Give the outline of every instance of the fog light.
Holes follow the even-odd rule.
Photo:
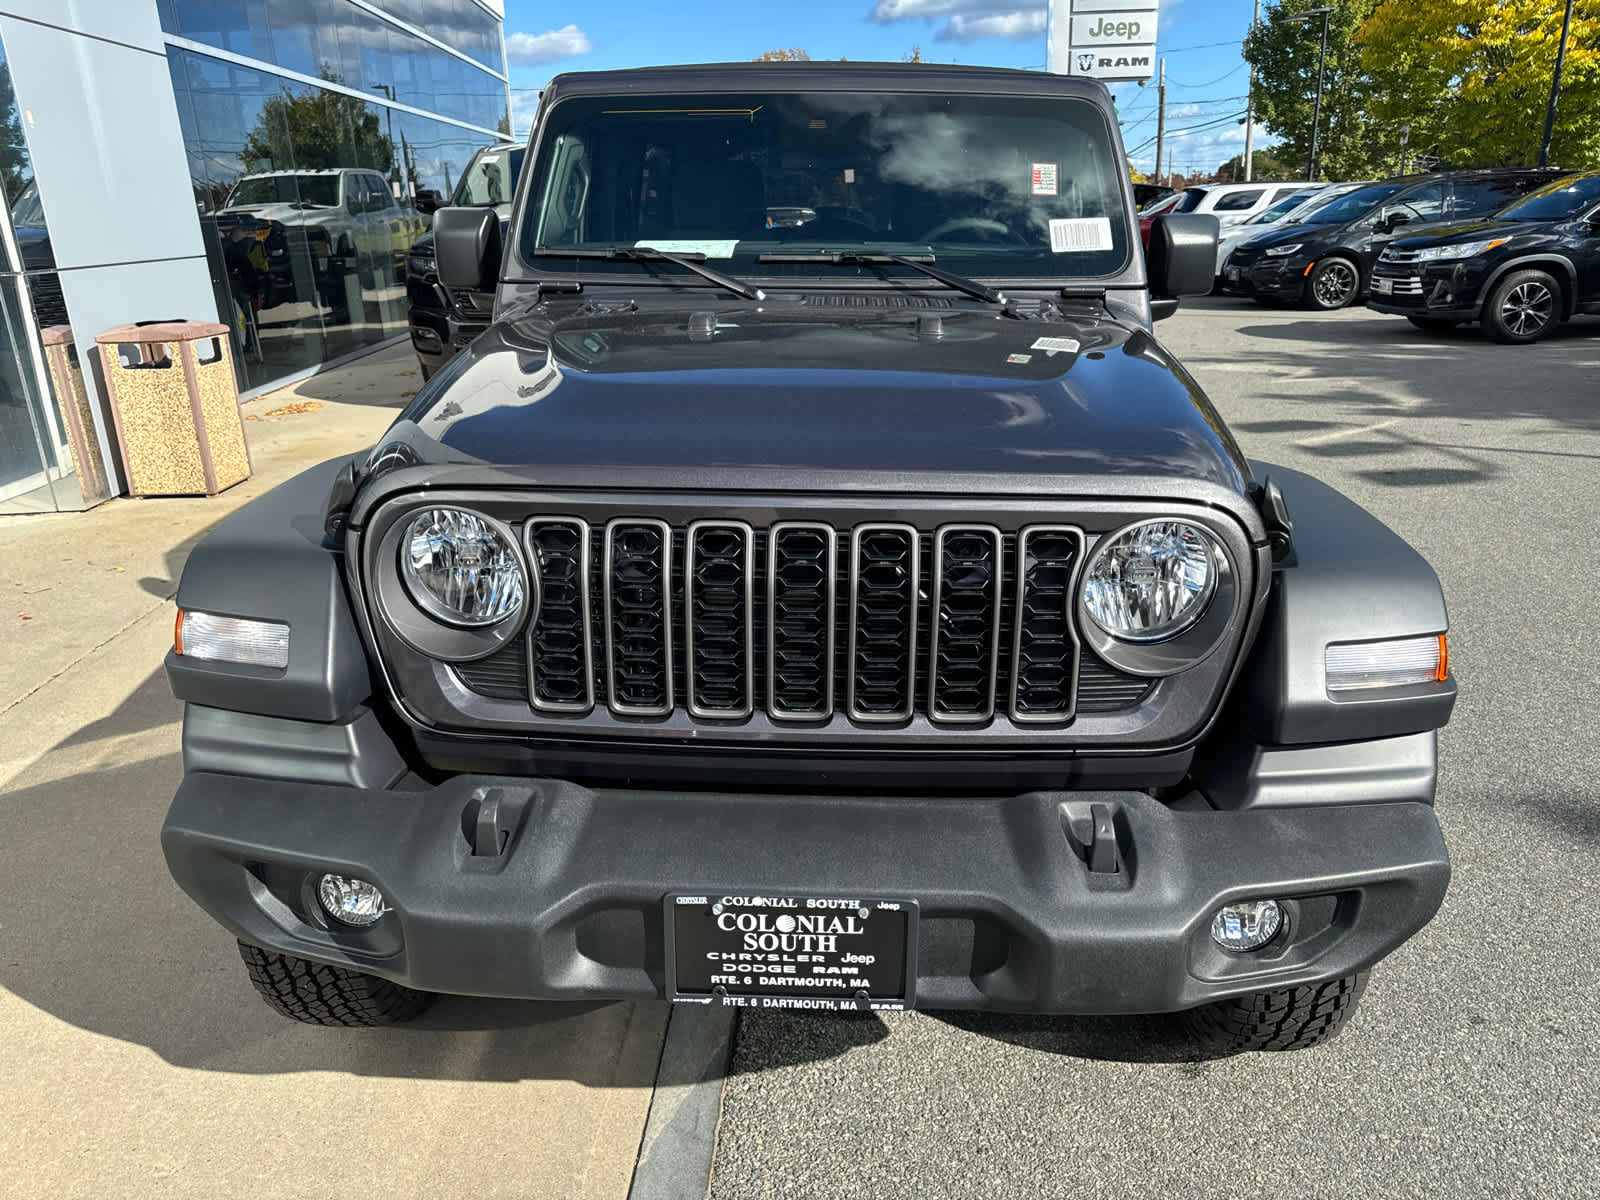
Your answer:
[[[357,878],[349,878],[334,874],[323,874],[318,887],[319,899],[326,912],[337,921],[355,927],[371,926],[383,916],[386,910],[383,895],[373,883]]]
[[[1211,935],[1216,944],[1227,951],[1242,952],[1258,949],[1270,942],[1280,929],[1283,917],[1281,906],[1275,900],[1258,900],[1223,906],[1217,911],[1211,925]]]

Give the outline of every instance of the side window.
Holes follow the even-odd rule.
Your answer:
[[[1191,188],[1187,189],[1171,211],[1178,213],[1187,213],[1196,211],[1207,194],[1204,190]]]
[[[1275,204],[1284,199],[1296,194],[1301,190],[1298,184],[1294,186],[1280,188],[1273,192],[1269,204]]]
[[[1450,209],[1452,216],[1466,217],[1484,215],[1494,212],[1515,200],[1542,182],[1532,178],[1511,178],[1465,183],[1459,182],[1455,185]]]
[[[1442,184],[1431,184],[1409,192],[1403,193],[1391,200],[1385,207],[1385,212],[1399,212],[1408,216],[1414,221],[1436,220],[1444,216],[1444,189]]]
[[[366,193],[364,180],[361,175],[354,173],[347,173],[342,176],[346,199],[346,211],[358,215],[366,211]]]
[[[1214,207],[1214,211],[1247,211],[1253,208],[1264,192],[1261,188],[1241,191],[1231,192],[1220,197]]]

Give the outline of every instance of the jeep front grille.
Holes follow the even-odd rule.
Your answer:
[[[622,718],[663,717],[680,708],[698,722],[737,722],[761,708],[771,720],[803,724],[843,717],[866,726],[923,718],[949,726],[978,725],[1000,716],[1027,726],[1070,723],[1083,701],[1092,712],[1137,705],[1150,692],[1150,681],[1120,674],[1095,661],[1085,664],[1071,616],[1073,585],[1084,551],[1084,534],[1072,525],[1033,525],[1011,533],[987,524],[946,524],[930,530],[900,523],[863,523],[846,530],[817,521],[779,521],[762,530],[738,520],[707,519],[676,527],[655,519],[620,518],[601,525],[568,516],[536,516],[525,522],[524,540],[541,582],[541,606],[528,631],[495,655],[454,668],[467,688],[498,698],[524,697],[540,714],[581,716],[598,707]]]

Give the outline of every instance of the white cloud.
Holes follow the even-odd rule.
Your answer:
[[[561,28],[535,35],[521,32],[509,34],[505,39],[507,62],[513,66],[528,66],[588,54],[594,49],[585,33],[575,24],[569,24]]]
[[[1019,39],[1043,35],[1046,25],[1046,4],[1040,0],[901,0],[878,0],[869,17],[878,24],[906,20],[944,20],[934,36],[937,41],[968,41],[991,37]]]
[[[1042,35],[1045,31],[1047,14],[1044,9],[977,16],[957,13],[951,16],[944,27],[935,35],[937,40],[968,41],[986,37],[1021,38]]]

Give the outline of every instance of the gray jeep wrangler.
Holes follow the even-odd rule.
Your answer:
[[[1161,217],[1141,254],[1123,147],[1104,87],[1072,78],[987,69],[814,63],[680,68],[561,76],[546,91],[506,235],[493,210],[442,208],[435,220],[438,271],[446,286],[493,295],[494,324],[427,384],[370,453],[316,467],[225,520],[189,557],[169,678],[186,705],[183,780],[161,836],[176,881],[238,939],[253,982],[271,1005],[296,1020],[345,1025],[408,1019],[435,993],[583,1000],[637,996],[765,1009],[987,1009],[1050,1014],[1184,1013],[1197,1030],[1234,1048],[1294,1049],[1330,1036],[1349,1015],[1371,966],[1420,929],[1440,906],[1450,867],[1433,808],[1437,734],[1453,705],[1442,592],[1429,564],[1369,514],[1310,477],[1247,460],[1200,388],[1152,334],[1152,323],[1213,282],[1215,218]]]

